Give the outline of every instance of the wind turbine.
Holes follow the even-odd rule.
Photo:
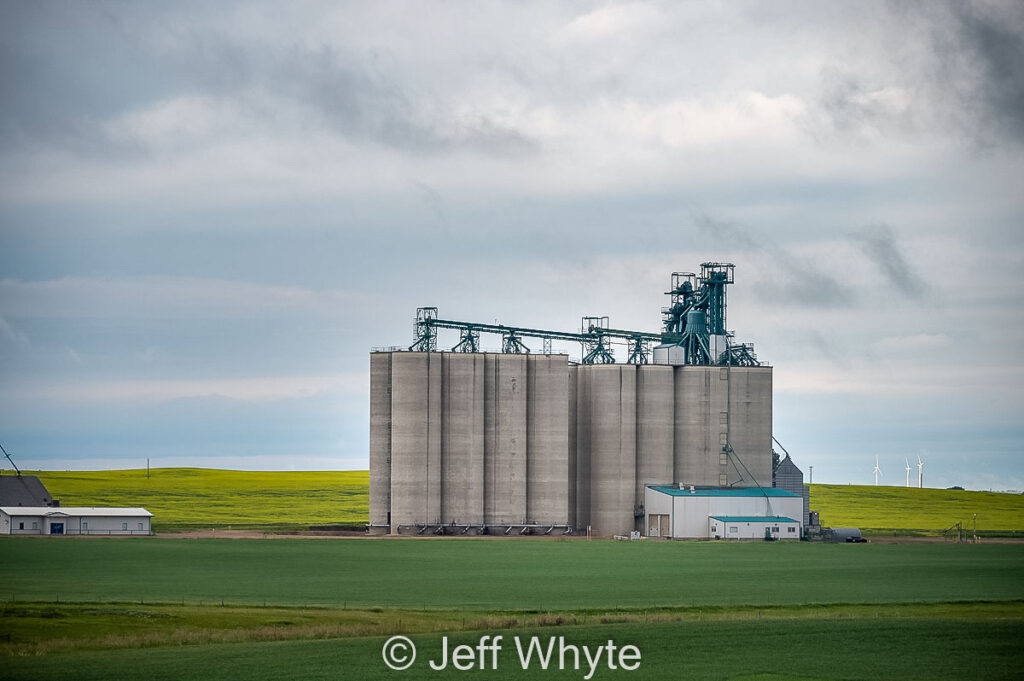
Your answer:
[[[878,486],[879,482],[879,477],[881,476],[881,472],[879,466],[879,462],[877,454],[876,456],[876,464],[874,470],[875,486]]]
[[[920,456],[918,456],[918,465],[917,463],[918,471],[918,487],[923,489],[923,467],[924,463]]]
[[[909,478],[910,472],[912,469],[907,458],[905,456],[906,469],[905,467],[906,475],[906,487],[909,488]]]

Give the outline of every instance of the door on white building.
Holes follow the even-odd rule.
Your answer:
[[[50,535],[64,535],[64,522],[51,522],[50,525]]]
[[[651,514],[649,517],[648,536],[655,537],[670,537],[669,517],[669,514]]]

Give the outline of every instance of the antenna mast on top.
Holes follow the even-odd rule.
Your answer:
[[[16,472],[19,478],[22,474],[20,470],[13,460],[0,443],[0,449],[14,468]]]

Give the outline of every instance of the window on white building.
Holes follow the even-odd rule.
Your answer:
[[[82,524],[82,529],[83,531],[87,531],[88,529],[88,523],[87,521],[83,521]]]
[[[775,532],[779,532],[779,527],[775,526],[777,527],[772,527],[772,531]]]
[[[19,530],[23,530],[25,529],[24,524],[24,522],[19,522]]]
[[[39,527],[38,522],[32,522],[32,529],[39,529]]]
[[[719,484],[721,486],[726,486],[727,484],[727,476],[726,474],[722,474],[720,475]]]
[[[787,528],[787,532],[791,533],[795,533],[796,528],[792,526],[790,526]]]
[[[143,529],[143,523],[139,521],[137,529],[140,531],[144,530]]]
[[[736,533],[738,532],[738,528],[735,526],[731,526],[733,527],[729,527],[729,532],[732,533]]]
[[[127,522],[123,522],[122,525],[122,530],[127,530],[128,528],[128,524]]]

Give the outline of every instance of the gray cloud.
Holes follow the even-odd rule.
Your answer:
[[[885,97],[885,93],[869,86],[862,77],[833,68],[828,68],[821,75],[821,90],[818,103],[819,108],[818,115],[811,125],[813,134],[821,135],[823,127],[855,141],[869,134],[882,134],[905,133],[914,129],[911,111]]]
[[[798,337],[797,342],[809,347],[841,368],[849,368],[850,364],[848,355],[832,340],[828,338],[819,330],[812,328],[806,328]]]
[[[888,281],[904,294],[913,298],[921,298],[926,289],[926,284],[907,261],[898,245],[892,227],[882,223],[875,223],[864,228],[853,236],[863,252],[881,271]]]
[[[1019,142],[1024,140],[1024,4],[1012,1],[995,3],[954,2],[947,21],[937,26],[934,39],[941,66],[940,76],[951,76],[949,81],[965,109],[975,113],[976,134],[987,142],[1008,135]]]
[[[896,138],[925,133],[954,136],[977,145],[1024,141],[1024,4],[1010,0],[987,2],[889,2],[890,11],[872,23],[862,17],[865,42],[886,53],[887,60],[865,61],[860,50],[844,56],[838,52],[821,71],[813,108],[808,115],[808,128],[818,139],[835,135],[856,143],[871,135]]]
[[[413,152],[441,152],[463,147],[494,155],[516,154],[531,151],[535,145],[527,136],[510,127],[499,124],[482,114],[467,120],[456,120],[443,113],[439,117],[425,112],[428,96],[413,95],[388,76],[357,57],[343,54],[328,46],[312,51],[294,49],[270,65],[268,72],[259,76],[259,83],[274,94],[283,94],[312,109],[325,121],[346,137],[369,140]]]
[[[447,217],[445,212],[443,199],[440,193],[428,184],[421,181],[416,181],[413,183],[418,192],[419,197],[428,210],[435,216],[439,224],[447,231],[450,229]]]
[[[715,218],[700,212],[692,212],[692,219],[701,231],[721,247],[736,248],[749,251],[770,261],[775,280],[763,284],[761,289],[770,288],[772,301],[817,307],[845,307],[853,304],[853,294],[848,287],[813,263],[794,255],[766,236],[734,222]]]
[[[343,46],[293,43],[270,45],[240,39],[206,26],[167,22],[158,12],[135,8],[121,16],[101,6],[68,6],[65,11],[7,5],[0,13],[0,23],[8,27],[0,33],[0,93],[6,103],[0,115],[0,148],[15,149],[50,146],[87,156],[145,151],[110,135],[104,126],[112,118],[178,96],[204,96],[233,100],[267,130],[280,129],[285,117],[282,105],[296,104],[305,120],[289,122],[302,128],[327,128],[347,139],[374,143],[412,153],[443,153],[461,149],[498,156],[530,154],[539,146],[529,136],[481,111],[455,116],[444,97],[409,87],[403,68],[372,51],[356,53]],[[161,47],[148,43],[157,37]]]

